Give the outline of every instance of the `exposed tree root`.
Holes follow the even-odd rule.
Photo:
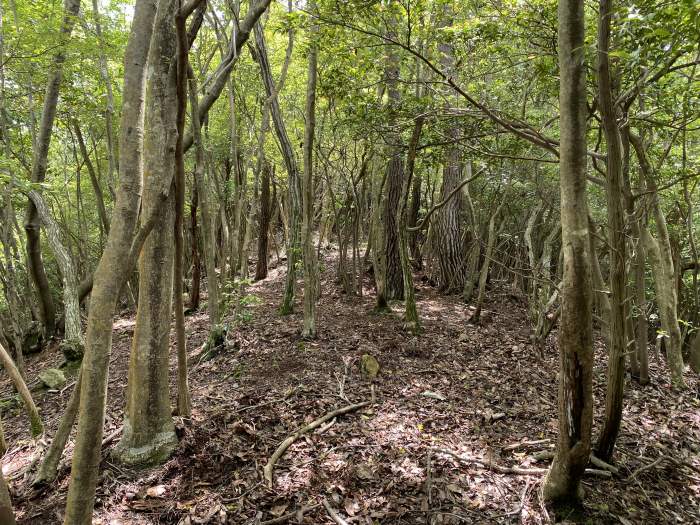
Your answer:
[[[269,486],[272,487],[273,483],[273,471],[276,463],[289,447],[301,436],[321,426],[335,417],[359,410],[372,404],[373,401],[366,401],[364,402],[345,406],[335,410],[317,419],[305,426],[299,429],[294,433],[285,439],[278,447],[268,461],[263,470],[264,476]]]

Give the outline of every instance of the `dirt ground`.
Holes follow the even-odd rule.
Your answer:
[[[343,295],[334,279],[335,264],[326,253],[318,320],[319,338],[309,342],[300,338],[301,313],[281,317],[278,312],[285,270],[273,269],[267,279],[249,286],[249,296],[229,330],[227,348],[211,360],[193,363],[189,374],[194,407],[191,420],[176,420],[180,443],[171,460],[156,468],[135,471],[114,463],[108,455],[122,421],[129,352],[135,320],[126,314],[115,322],[105,435],[115,437],[104,449],[94,524],[296,523],[333,524],[326,505],[349,524],[548,523],[551,519],[539,498],[543,476],[536,468],[545,468],[550,460],[536,461],[534,454],[553,450],[557,433],[556,406],[558,356],[555,335],[550,336],[543,359],[529,344],[525,305],[493,284],[480,326],[468,323],[470,308],[455,297],[442,297],[417,274],[417,298],[424,331],[417,338],[402,331],[401,303],[392,304],[393,313],[375,315],[369,277],[362,298]],[[586,476],[585,523],[700,523],[700,381],[688,371],[689,389],[682,393],[671,390],[666,365],[651,355],[652,384],[645,387],[626,379],[624,418],[614,458],[620,473],[611,477]],[[30,469],[38,444],[29,437],[28,423],[3,372],[0,382],[4,428],[10,448],[2,463],[11,482],[13,501],[21,525],[62,523],[72,449],[71,439],[58,480],[46,488],[32,489]],[[296,441],[276,465],[272,489],[264,481],[262,469],[280,442],[300,427],[338,407],[370,400],[370,385],[359,369],[362,354],[372,354],[381,364],[374,405],[338,417]],[[48,429],[44,444],[53,433],[75,382],[72,376],[63,390],[37,393],[35,398]],[[206,338],[208,323],[205,309],[186,318],[190,355],[196,357]],[[606,353],[598,342],[595,370],[596,395],[595,436],[603,414]],[[39,370],[62,362],[56,346],[28,360],[28,378],[33,385]],[[474,459],[466,463],[438,451],[445,448]]]

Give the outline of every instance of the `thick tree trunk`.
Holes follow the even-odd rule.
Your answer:
[[[156,9],[156,0],[136,0],[133,22],[124,60],[124,79],[120,145],[120,183],[106,247],[95,272],[86,335],[86,350],[83,362],[84,372],[81,385],[77,438],[73,456],[70,485],[67,499],[65,525],[91,525],[104,421],[113,318],[119,292],[128,275],[123,260],[129,256],[137,222],[143,174],[141,163],[142,151],[143,107],[147,59]]]
[[[439,288],[441,292],[448,294],[461,292],[464,288],[466,275],[465,274],[463,234],[462,229],[463,197],[459,194],[451,198],[449,202],[439,210],[434,225],[434,244],[436,248],[439,272],[438,277]],[[453,143],[446,145],[443,162],[442,183],[440,194],[440,200],[445,200],[461,182],[462,172],[461,151],[456,141],[459,139],[460,131],[457,125],[451,124],[446,133]],[[450,76],[454,75],[455,63],[452,44],[443,42],[438,45],[442,68],[445,73]],[[452,25],[453,14],[449,2],[445,7],[443,25],[448,26]]]
[[[159,209],[156,226],[144,245],[139,262],[139,305],[130,360],[126,407],[122,437],[113,453],[124,464],[155,464],[164,461],[175,448],[177,441],[170,412],[169,391],[169,344],[172,310],[174,259],[174,197],[171,188],[173,183],[177,134],[177,116],[174,110],[177,106],[175,53],[176,41],[174,21],[178,0],[160,0],[149,56],[149,73],[146,102],[144,152],[144,184],[142,214],[146,217],[158,204],[158,195],[171,191],[165,206]]]
[[[584,4],[577,0],[559,0],[558,15],[558,47],[560,71],[560,170],[562,237],[564,260],[559,338],[560,352],[559,393],[559,434],[555,457],[544,482],[543,495],[546,501],[558,504],[577,503],[582,497],[580,481],[590,457],[593,403],[592,388],[592,302],[590,264],[588,252],[588,209],[586,191],[586,69],[584,53]]]
[[[396,211],[399,207],[404,174],[404,165],[402,153],[400,133],[392,131],[389,135],[387,149],[388,162],[386,170],[386,180],[384,186],[383,208],[382,210],[384,243],[383,247],[386,266],[386,300],[400,300],[404,298],[404,280],[401,264],[399,248],[398,227],[396,220]],[[396,113],[401,102],[400,93],[398,88],[399,74],[399,56],[390,46],[385,72],[388,101],[389,118],[393,126],[397,125]]]
[[[64,0],[64,16],[60,30],[60,40],[58,50],[53,59],[48,79],[38,136],[34,145],[31,178],[32,183],[39,183],[44,182],[47,170],[49,149],[53,128],[66,53],[65,47],[73,29],[80,7],[80,0]],[[36,207],[30,198],[28,202],[24,226],[27,237],[27,251],[29,262],[29,268],[32,280],[37,290],[39,298],[41,321],[47,338],[53,335],[55,328],[55,311],[48,280],[41,255],[40,221]]]

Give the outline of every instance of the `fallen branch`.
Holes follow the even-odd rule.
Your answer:
[[[541,468],[533,468],[511,467],[499,465],[491,462],[486,462],[478,458],[463,456],[453,451],[446,449],[431,449],[436,452],[448,455],[466,464],[471,464],[503,474],[530,475],[544,475],[549,469]],[[598,477],[608,478],[612,478],[612,472],[606,470],[586,468],[585,474]]]
[[[477,465],[483,468],[490,469],[496,472],[506,474],[529,475],[541,475],[546,473],[548,469],[540,468],[531,468],[509,467],[498,465],[494,463],[488,463],[478,458],[464,456],[448,449],[440,449],[434,448],[433,451],[450,456],[464,463]]]
[[[547,443],[551,440],[547,438],[545,439],[536,440],[530,441],[524,441],[505,446],[502,450],[506,451],[510,451],[531,446]]]
[[[349,525],[347,521],[341,518],[337,513],[331,506],[325,498],[322,503],[329,515],[332,520],[338,525]]]
[[[661,456],[651,463],[638,468],[627,477],[626,481],[632,481],[636,476],[645,471],[653,468],[665,460],[666,458],[665,456]]]
[[[299,429],[294,433],[285,439],[278,447],[268,461],[263,470],[264,476],[270,488],[273,484],[273,472],[275,464],[279,459],[292,444],[303,435],[317,428],[335,417],[359,410],[372,404],[372,401],[366,401],[361,403],[346,406],[335,410]]]
[[[274,525],[284,523],[288,523],[299,514],[303,515],[303,514],[322,505],[320,504],[315,504],[310,506],[303,506],[299,509],[294,511],[272,519],[260,522],[260,525]]]

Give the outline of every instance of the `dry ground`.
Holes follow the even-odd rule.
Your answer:
[[[343,296],[334,280],[334,262],[326,255],[318,322],[319,339],[305,342],[300,337],[301,314],[282,317],[277,313],[284,277],[283,270],[273,270],[269,278],[249,287],[255,303],[242,310],[240,325],[229,332],[229,348],[209,361],[192,365],[193,414],[190,421],[177,420],[180,444],[174,456],[161,467],[138,471],[111,462],[108,444],[103,455],[95,524],[259,523],[279,518],[278,523],[332,524],[323,499],[350,524],[546,523],[550,520],[538,496],[543,476],[501,473],[487,465],[530,468],[548,466],[533,459],[533,453],[552,449],[556,436],[556,375],[558,360],[553,336],[542,360],[529,345],[525,306],[496,288],[491,290],[482,325],[468,324],[470,309],[456,298],[440,296],[417,276],[419,309],[424,330],[417,338],[402,331],[401,304],[393,304],[393,314],[372,314],[373,298],[368,279],[363,298]],[[683,393],[671,391],[665,366],[652,358],[652,384],[644,388],[627,379],[624,419],[615,457],[620,473],[610,479],[586,477],[585,523],[700,523],[700,406],[697,377],[686,377],[691,388]],[[55,483],[38,491],[30,486],[31,474],[25,471],[37,447],[28,434],[28,422],[16,403],[4,402],[3,418],[10,449],[3,461],[5,473],[11,478],[15,507],[21,524],[61,524],[69,473],[67,462]],[[272,489],[264,484],[262,468],[279,443],[298,427],[338,407],[369,399],[370,386],[359,371],[360,356],[369,352],[383,367],[376,381],[376,404],[340,418],[294,443],[277,465]],[[133,318],[125,315],[115,323],[105,436],[121,426]],[[35,397],[51,437],[70,393],[74,377],[62,392],[40,392]],[[205,312],[187,317],[190,354],[194,356],[205,340],[208,322]],[[605,375],[605,351],[598,347],[596,363],[596,423],[600,423]],[[54,347],[29,361],[30,383],[41,369],[61,362]],[[447,448],[481,459],[482,464],[463,464],[430,449]],[[13,394],[5,374],[0,377],[0,396],[7,401]]]

